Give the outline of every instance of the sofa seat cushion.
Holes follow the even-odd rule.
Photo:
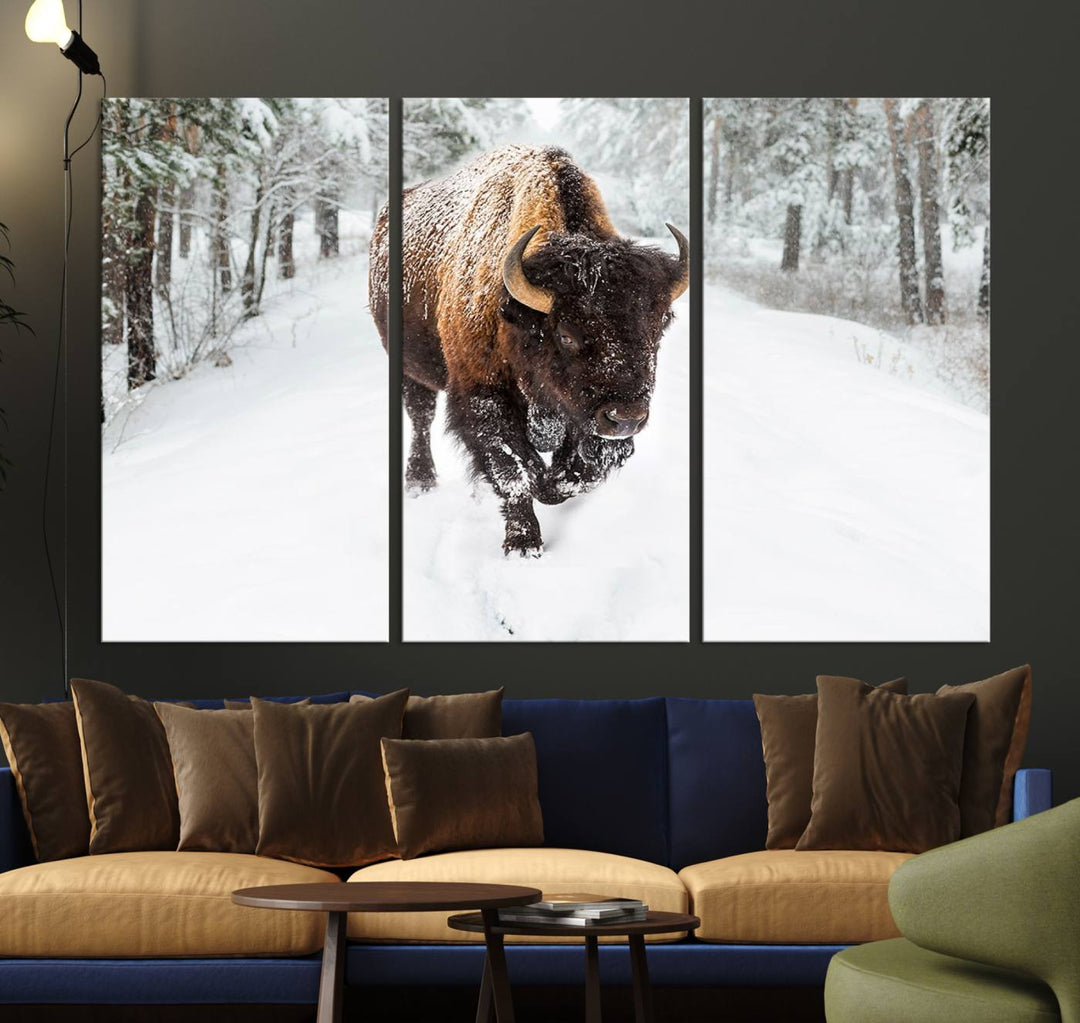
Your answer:
[[[696,937],[704,941],[764,943],[854,943],[895,937],[898,933],[889,910],[887,892],[890,878],[897,867],[910,858],[910,854],[872,851],[817,851],[767,850],[724,858],[684,868],[679,875],[689,892],[691,911],[702,920]]]
[[[538,888],[546,894],[573,892],[642,899],[654,910],[686,912],[687,892],[675,873],[665,866],[613,854],[569,849],[539,847],[457,851],[402,861],[388,861],[368,866],[351,875],[350,882],[379,881],[471,882],[520,885]],[[350,938],[396,942],[448,942],[463,943],[481,941],[483,936],[454,931],[447,926],[448,912],[387,914],[350,914],[348,931]],[[507,937],[507,942],[580,941],[574,938]],[[660,936],[666,940],[676,940],[681,934]]]
[[[36,864],[0,874],[0,956],[67,957],[135,957],[246,956],[308,954],[321,949],[326,917],[316,913],[277,911],[239,907],[230,900],[234,889],[259,885],[338,881],[337,876],[322,870],[247,854],[155,851],[106,854]]]
[[[824,991],[825,1007],[829,1023],[941,1023],[1053,1023],[1060,1020],[1057,1002],[1051,988],[1033,978],[925,950],[901,938],[851,948],[837,954],[830,962]]]

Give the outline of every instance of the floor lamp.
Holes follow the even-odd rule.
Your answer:
[[[101,112],[88,138],[72,151],[70,143],[71,125],[82,97],[84,74],[102,77],[103,101],[106,93],[106,85],[97,56],[82,38],[82,0],[78,0],[77,31],[68,27],[62,0],[35,0],[26,15],[25,24],[26,35],[34,42],[56,43],[64,57],[75,64],[79,72],[76,98],[64,124],[63,136],[64,204],[63,268],[62,273],[58,338],[54,371],[41,513],[43,541],[61,641],[62,679],[65,697],[69,696],[67,578],[66,567],[64,575],[64,599],[62,608],[49,543],[47,524],[47,506],[61,368],[66,363],[67,341],[67,324],[68,258],[71,232],[73,199],[71,165],[72,158],[90,142],[101,123]],[[63,402],[65,410],[64,472],[65,486],[67,478],[67,367],[63,374]],[[68,513],[65,492],[64,511],[64,556],[67,561]]]

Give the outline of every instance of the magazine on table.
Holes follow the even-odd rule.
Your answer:
[[[499,911],[500,920],[509,923],[547,924],[563,926],[584,926],[626,922],[645,919],[648,911],[648,906],[638,899],[611,897],[582,893],[557,893],[544,895],[540,901],[522,906],[505,908]]]

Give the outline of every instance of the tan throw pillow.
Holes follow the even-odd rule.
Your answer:
[[[427,697],[410,695],[406,709],[402,735],[403,739],[435,739],[499,737],[502,731],[502,704],[504,688],[478,693],[442,695]],[[349,701],[361,703],[369,701],[371,697],[355,693]]]
[[[960,834],[959,796],[967,715],[974,697],[965,693],[907,696],[876,689],[854,679],[818,678],[819,697],[811,819],[796,849],[855,849],[918,853],[956,840]]]
[[[543,844],[543,827],[539,797],[535,746],[531,733],[508,737],[414,741],[383,739],[382,750],[387,792],[398,850],[404,860],[434,852],[476,848],[537,846]]]
[[[818,713],[818,698],[816,694],[788,696],[754,694],[753,698],[760,724],[767,782],[768,818],[767,849],[794,849],[810,820],[814,763],[815,737]],[[907,679],[899,678],[879,686],[884,691],[907,694]]]
[[[250,710],[200,710],[160,703],[154,707],[165,727],[171,754],[179,805],[180,826],[178,850],[254,854],[258,843],[258,776],[255,752],[253,716]]]
[[[179,834],[179,813],[171,759],[164,727],[149,701],[127,695],[113,685],[76,678],[71,683],[81,748],[86,797],[90,819],[90,854],[148,850],[176,850]]]
[[[37,705],[0,704],[0,738],[14,778],[36,857],[41,862],[87,855],[90,829],[79,739],[73,703],[69,701]]]
[[[259,834],[257,853],[313,866],[340,867],[361,866],[397,855],[386,795],[380,745],[382,738],[400,738],[408,689],[364,702],[301,706],[252,699],[258,778]]]
[[[1015,775],[1021,764],[1026,746],[1030,720],[1032,683],[1030,665],[1024,665],[981,681],[958,685],[943,685],[937,693],[971,693],[974,698],[966,731],[963,774],[960,791],[961,833],[964,838],[1010,822],[1012,811],[1012,792]]]

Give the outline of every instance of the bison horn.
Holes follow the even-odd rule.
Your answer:
[[[685,236],[669,222],[666,226],[678,243],[679,253],[678,262],[679,276],[672,289],[671,299],[672,303],[681,296],[688,289],[690,281],[690,263],[689,244]]]
[[[537,225],[520,237],[506,254],[503,265],[503,279],[506,289],[513,298],[524,305],[547,315],[552,310],[554,298],[552,293],[529,282],[523,270],[522,261],[524,251],[542,225]]]

